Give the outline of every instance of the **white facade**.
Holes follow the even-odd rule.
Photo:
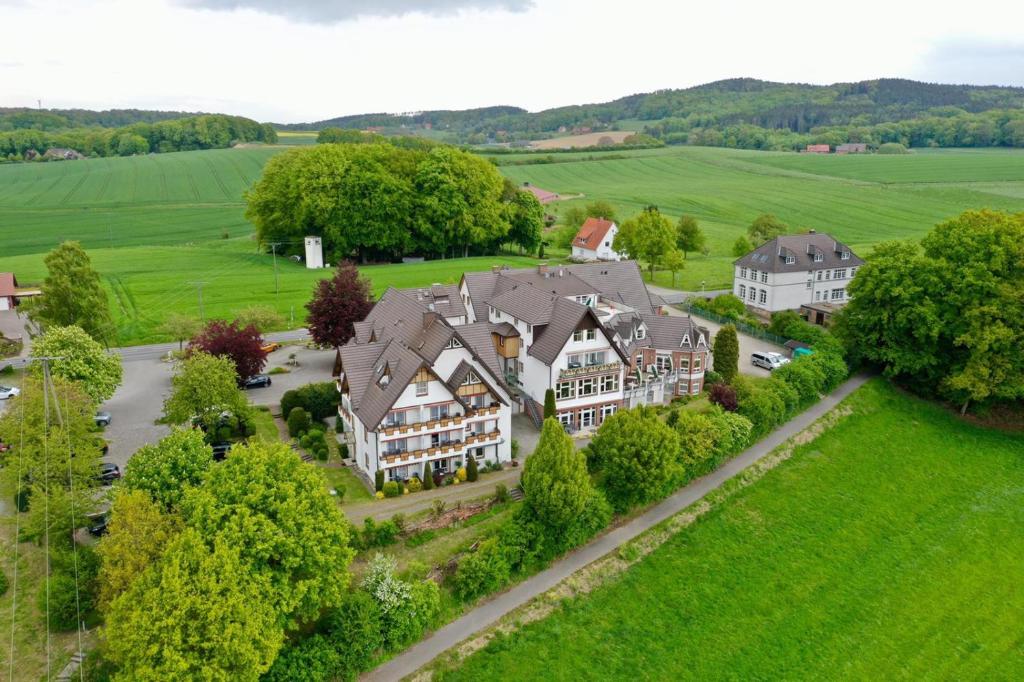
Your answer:
[[[305,261],[307,269],[319,269],[324,267],[322,245],[322,241],[320,237],[312,236],[307,236],[304,241],[305,245]]]
[[[619,228],[616,223],[612,223],[604,237],[597,246],[597,249],[590,249],[579,246],[573,245],[572,250],[572,256],[573,260],[590,261],[600,260],[609,261],[621,261],[625,257],[613,249],[614,240]]]
[[[772,312],[799,309],[801,305],[816,303],[844,304],[848,299],[845,289],[856,273],[857,266],[820,269],[794,272],[774,273],[746,266],[736,265],[734,269],[733,293],[750,307]]]

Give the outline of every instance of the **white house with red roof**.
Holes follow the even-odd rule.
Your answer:
[[[574,239],[572,245],[572,259],[579,261],[618,261],[623,260],[624,256],[613,249],[614,239],[618,229],[617,224],[613,221],[602,218],[589,217],[583,224]]]

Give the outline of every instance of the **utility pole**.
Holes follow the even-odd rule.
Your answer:
[[[202,293],[202,287],[208,282],[202,281],[194,281],[188,283],[197,287],[198,301],[199,312],[201,320],[205,322]]]
[[[280,242],[270,243],[272,249],[273,257],[274,272],[275,284],[275,296],[279,295],[279,285],[277,265],[276,254],[276,248],[282,244]]]

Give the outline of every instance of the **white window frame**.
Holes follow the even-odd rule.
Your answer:
[[[767,290],[763,289],[759,291],[759,297],[758,302],[761,304],[766,304],[767,300]]]
[[[702,357],[699,355],[695,355],[693,365],[693,372],[700,372],[702,369]]]
[[[580,428],[588,428],[596,425],[597,411],[593,408],[588,408],[580,410]]]
[[[655,367],[660,372],[671,372],[673,369],[673,363],[671,355],[665,354],[657,354],[655,360]]]
[[[785,260],[786,264],[794,264],[795,262],[795,257],[791,255],[786,255]]]
[[[586,377],[577,381],[577,397],[587,397],[598,394],[598,385],[596,379],[593,377]],[[590,390],[585,390],[588,386]]]
[[[739,284],[739,298],[741,299],[745,299],[746,297],[746,286],[741,284],[740,286]]]
[[[689,373],[690,369],[690,362],[688,357],[681,357],[679,360],[679,371],[683,373]]]
[[[850,258],[850,252],[848,251],[843,251],[841,254],[841,259],[844,260],[849,260]]]
[[[561,381],[556,386],[556,398],[559,400],[566,400],[574,398],[576,395],[576,381]]]
[[[556,417],[559,422],[563,427],[563,428],[567,427],[572,428],[575,426],[575,422],[574,413],[571,411],[557,413]]]
[[[823,254],[820,252],[815,251],[814,256],[814,262],[823,262]]]
[[[609,405],[605,405],[600,408],[600,418],[602,423],[606,419],[615,413],[617,409],[617,405],[611,404]]]
[[[746,279],[748,270],[746,267],[741,267],[740,270],[740,278]]]
[[[760,273],[760,282],[766,284],[768,281],[768,274],[765,270]]]
[[[754,287],[750,287],[749,292],[748,300],[752,302],[756,301],[756,295],[757,289]]]
[[[610,375],[605,375],[600,378],[600,393],[607,393],[617,391],[619,387],[619,374],[612,374]]]
[[[416,396],[426,396],[429,392],[429,381],[416,381]]]

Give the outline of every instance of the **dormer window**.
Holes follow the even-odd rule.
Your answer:
[[[822,262],[823,260],[823,254],[820,252],[815,252],[814,255],[814,262]]]
[[[791,255],[786,255],[785,260],[786,264],[794,264],[795,262],[795,257]]]
[[[850,257],[850,252],[848,251],[843,251],[841,254],[841,259],[844,260],[848,260]]]
[[[462,382],[462,385],[468,385],[481,383],[480,379],[474,371],[470,370],[467,374],[465,378]]]
[[[644,327],[637,327],[635,331],[634,335],[636,339],[642,339],[646,337],[646,332]]]
[[[682,347],[689,346],[691,345],[691,341],[689,335],[690,334],[684,334],[680,346]]]

